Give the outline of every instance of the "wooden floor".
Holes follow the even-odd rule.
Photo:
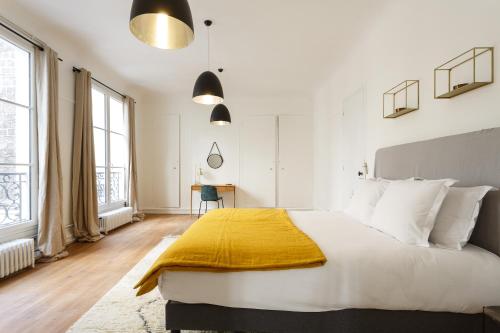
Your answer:
[[[37,264],[34,269],[29,269],[18,274],[0,281],[0,332],[13,333],[22,332],[37,333],[35,332],[52,333],[65,332],[75,321],[89,309],[111,288],[166,235],[177,235],[182,233],[194,220],[188,216],[171,216],[149,216],[145,221],[125,226],[111,233],[99,242],[91,244],[76,243],[69,246],[69,257],[54,263],[46,264]]]

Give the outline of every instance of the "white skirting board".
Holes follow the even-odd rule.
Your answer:
[[[187,215],[191,214],[189,208],[145,208],[140,210],[142,211],[140,212],[150,215],[164,215],[162,214],[171,215]],[[195,213],[195,209],[193,207],[193,214]],[[197,208],[196,210],[196,215],[197,213]]]

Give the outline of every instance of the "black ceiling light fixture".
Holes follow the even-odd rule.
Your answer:
[[[191,11],[187,0],[133,0],[130,17],[129,26],[130,30],[134,36],[143,42],[151,46],[163,49],[178,49],[186,47],[194,40],[194,29]]]
[[[223,102],[224,98],[223,89],[221,83],[218,78],[216,74],[210,71],[210,33],[209,29],[213,22],[210,20],[205,20],[204,23],[207,28],[208,38],[208,70],[204,72],[200,75],[196,81],[193,91],[193,101],[200,104],[211,105],[219,104]]]
[[[214,108],[211,114],[210,122],[213,125],[223,126],[232,124],[231,123],[231,118],[230,113],[228,109],[225,105],[221,104],[217,104]]]

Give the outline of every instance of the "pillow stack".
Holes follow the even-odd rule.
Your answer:
[[[430,235],[430,241],[438,246],[446,248],[461,250],[466,245],[470,238],[475,227],[484,196],[490,191],[496,189],[490,186],[478,186],[480,187],[460,188],[451,188],[445,200],[437,217],[435,225]]]
[[[345,211],[348,214],[366,224],[368,224],[378,202],[384,193],[389,183],[388,181],[366,180],[360,183],[351,200],[349,205]]]
[[[487,192],[495,188],[488,186],[483,186],[467,188],[450,187],[458,181],[452,179],[432,180],[411,179],[391,181],[379,179],[377,180],[369,180],[362,182],[356,191],[345,213],[368,225],[381,231],[407,244],[428,247],[429,240],[437,246],[452,249],[462,249],[468,242],[475,226],[483,198]]]

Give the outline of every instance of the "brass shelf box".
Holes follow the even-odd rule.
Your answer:
[[[388,119],[396,118],[419,109],[420,98],[419,89],[419,80],[406,80],[387,91],[383,95],[383,118]]]
[[[494,47],[474,47],[438,67],[434,71],[434,99],[448,99],[490,84],[494,82]]]

